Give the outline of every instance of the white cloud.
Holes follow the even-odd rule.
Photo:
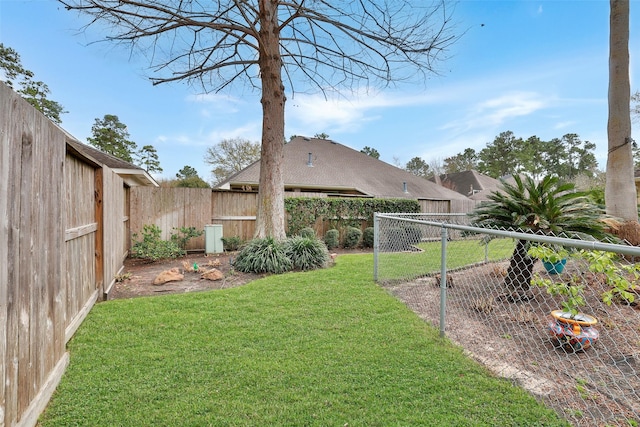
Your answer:
[[[307,129],[307,133],[312,132],[329,131],[337,132],[354,133],[362,129],[366,124],[381,119],[380,109],[402,107],[421,104],[434,103],[435,99],[428,94],[414,95],[379,93],[360,93],[349,99],[343,97],[331,99],[326,99],[321,95],[298,95],[287,103],[287,123],[298,129]]]
[[[248,139],[254,141],[260,141],[261,131],[261,121],[248,121],[238,126],[226,128],[219,127],[207,132],[195,132],[192,134],[185,133],[172,135],[161,135],[156,138],[156,142],[160,145],[176,145],[194,147],[207,147],[215,145],[224,139],[239,138]]]
[[[247,108],[250,108],[245,100],[240,98],[223,94],[210,93],[206,94],[191,94],[186,97],[187,103],[197,104],[202,106],[199,110],[199,115],[205,118],[215,117],[221,114],[234,114],[242,112]]]
[[[563,122],[559,122],[554,125],[554,129],[564,129],[574,125],[575,123],[576,125],[576,121],[565,121]]]
[[[467,113],[463,118],[450,121],[439,128],[442,130],[452,130],[454,134],[467,132],[480,129],[498,128],[510,119],[530,115],[549,106],[552,98],[546,97],[534,92],[509,92],[501,96],[477,103],[469,108]]]

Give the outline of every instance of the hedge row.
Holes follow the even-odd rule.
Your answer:
[[[373,226],[373,218],[375,212],[384,213],[420,213],[420,206],[417,200],[407,199],[348,198],[314,198],[300,197],[298,198],[285,198],[285,210],[288,215],[288,235],[298,234],[301,229],[313,226],[318,218],[328,222],[331,228],[342,229],[348,227],[360,227],[362,221],[366,221],[366,226]]]

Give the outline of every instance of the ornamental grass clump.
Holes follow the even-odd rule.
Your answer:
[[[294,269],[306,271],[325,267],[328,265],[329,257],[327,246],[320,240],[316,238],[304,237],[300,236],[296,236],[286,240],[284,245],[286,254],[291,260]]]
[[[248,242],[240,251],[234,263],[234,268],[239,271],[247,273],[269,273],[280,274],[291,270],[293,265],[291,259],[287,256],[285,244],[276,240],[271,237],[260,239],[255,239]]]

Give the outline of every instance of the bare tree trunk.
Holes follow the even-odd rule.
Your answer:
[[[286,237],[284,223],[284,186],[283,175],[284,153],[284,110],[286,101],[282,79],[282,63],[279,40],[279,31],[277,11],[278,4],[277,0],[259,0],[260,20],[259,44],[260,48],[259,56],[262,90],[263,123],[257,217],[255,234],[256,238],[272,237],[281,241]]]
[[[629,0],[610,0],[610,30],[609,83],[608,100],[609,110],[607,132],[608,130],[608,153],[606,175],[605,198],[607,214],[623,219],[624,223],[615,233],[628,240],[635,245],[640,244],[640,224],[638,224],[638,215],[634,177],[631,131],[630,103],[629,54],[628,48],[629,38]]]

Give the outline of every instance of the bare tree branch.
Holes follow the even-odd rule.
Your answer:
[[[200,85],[204,91],[219,91],[238,81],[261,91],[263,118],[256,237],[285,238],[283,164],[285,101],[284,73],[292,92],[299,86],[314,86],[322,92],[341,89],[358,90],[360,84],[385,86],[436,72],[435,64],[458,37],[450,33],[451,19],[443,0],[427,5],[424,0],[217,0],[58,0],[69,9],[89,15],[92,19],[88,26],[106,24],[111,32],[106,38],[117,43],[124,43],[149,56],[151,66],[156,75],[150,79],[156,84],[181,80]]]
[[[384,86],[437,72],[436,62],[459,37],[451,33],[452,21],[444,1],[427,4],[422,1],[399,0],[392,2],[361,0],[354,2],[336,2],[332,0],[283,0],[277,2],[279,11],[280,49],[290,91],[306,89],[309,84],[319,90],[344,88],[355,89],[362,84]],[[127,43],[152,56],[151,65],[154,75],[151,79],[154,84],[183,80],[198,84],[204,91],[218,91],[239,79],[260,89],[258,66],[259,40],[259,6],[256,0],[232,0],[209,2],[188,0],[59,0],[67,9],[79,11],[94,18],[88,25],[107,24],[111,31],[107,39],[116,42]]]

